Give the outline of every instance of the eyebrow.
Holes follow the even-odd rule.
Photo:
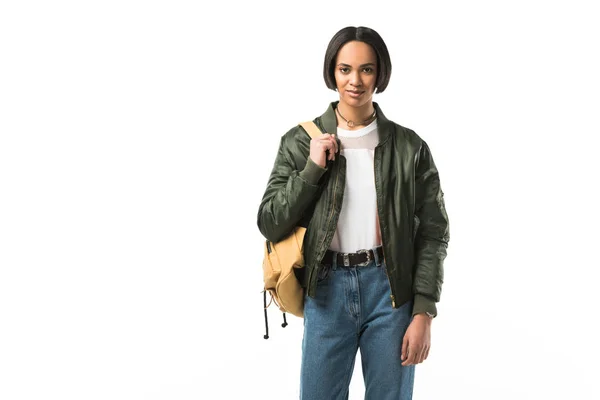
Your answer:
[[[368,66],[375,66],[375,63],[367,63],[359,66],[359,68],[362,68]],[[341,66],[350,67],[352,66],[344,63],[339,63],[338,66]]]

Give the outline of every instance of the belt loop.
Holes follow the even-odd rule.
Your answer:
[[[337,268],[337,258],[338,252],[336,251],[332,251],[332,258],[331,267],[334,272]]]
[[[381,264],[381,260],[379,259],[378,248],[379,247],[377,247],[373,249],[374,259],[376,266],[380,266]]]

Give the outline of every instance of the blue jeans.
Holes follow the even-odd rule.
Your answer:
[[[415,366],[401,366],[401,353],[402,341],[407,328],[412,320],[412,300],[395,310],[391,305],[391,293],[384,262],[376,258],[366,266],[348,267],[337,265],[324,267],[320,275],[315,299],[305,295],[300,394],[300,400],[337,400],[348,399],[350,382],[358,348],[361,352],[362,368],[366,391],[365,400],[407,400],[412,399]]]

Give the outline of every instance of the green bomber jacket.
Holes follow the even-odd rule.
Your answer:
[[[374,173],[378,213],[385,263],[391,291],[391,306],[397,308],[413,299],[413,315],[425,312],[436,315],[443,282],[443,266],[449,240],[449,224],[438,172],[428,145],[414,131],[386,119],[378,104],[374,102],[378,120],[379,143],[374,151]],[[282,136],[276,158],[257,215],[258,228],[267,241],[276,242],[284,238],[297,226],[307,227],[303,247],[305,269],[299,278],[308,296],[315,296],[321,262],[333,238],[342,206],[345,184],[346,159],[338,153],[334,160],[329,160],[324,169],[309,159],[310,136],[299,124]],[[313,120],[323,132],[337,133],[335,110],[338,102],[332,102],[324,114]]]

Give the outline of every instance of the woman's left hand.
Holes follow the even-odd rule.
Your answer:
[[[431,326],[432,320],[427,314],[416,314],[413,318],[404,336],[402,346],[401,357],[403,366],[414,365],[418,364],[424,361],[428,356],[430,348]]]

